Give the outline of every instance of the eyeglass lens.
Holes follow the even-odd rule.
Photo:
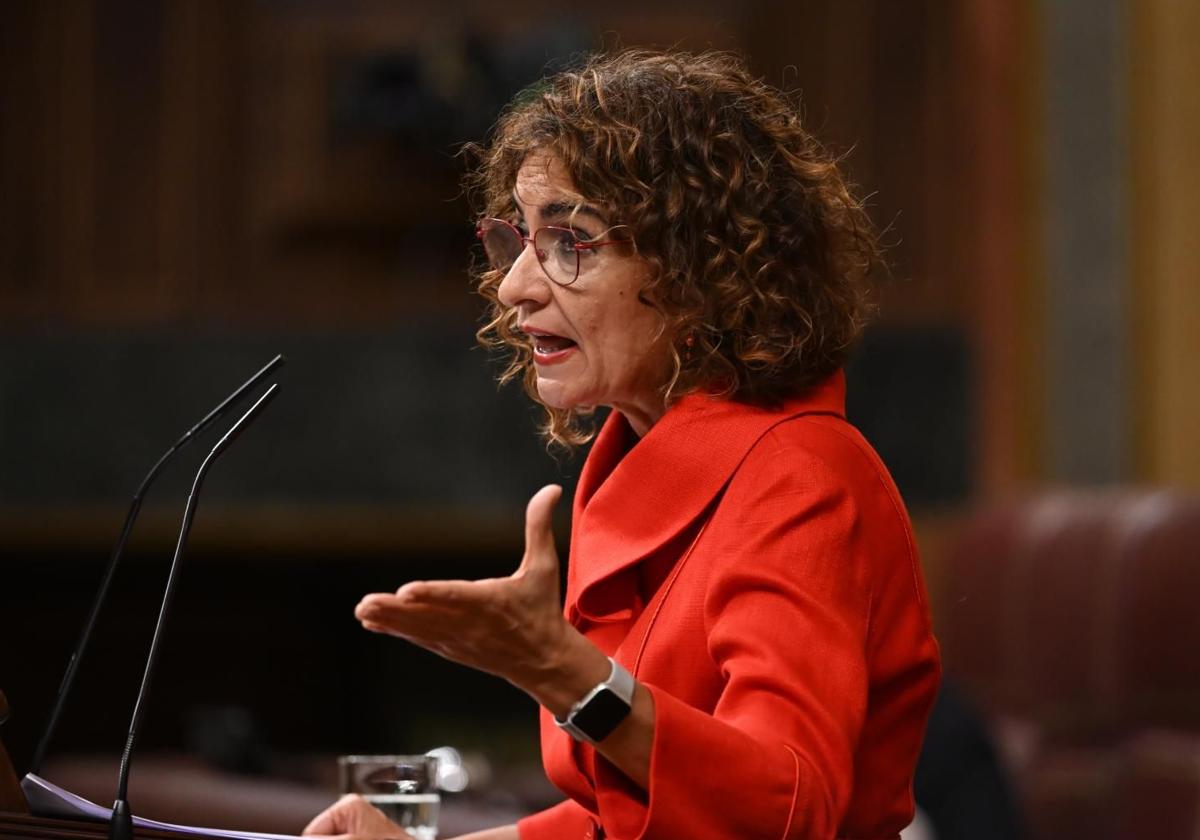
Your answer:
[[[576,246],[578,240],[570,230],[549,227],[536,230],[533,239],[536,256],[546,275],[554,282],[561,285],[568,285],[574,282],[578,275],[579,265],[579,252]],[[506,272],[519,257],[524,248],[524,241],[516,229],[500,222],[487,220],[481,225],[483,245],[493,269]]]

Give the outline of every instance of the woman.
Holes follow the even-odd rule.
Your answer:
[[[543,760],[549,777],[568,797],[562,804],[509,826],[471,835],[472,840],[563,838],[895,838],[912,817],[912,772],[938,679],[938,658],[907,516],[886,469],[844,417],[842,364],[869,311],[868,276],[877,256],[869,223],[830,160],[801,126],[796,107],[725,54],[623,52],[548,79],[506,111],[485,151],[475,182],[486,206],[478,230],[489,261],[478,280],[492,316],[480,338],[512,352],[504,380],[519,377],[546,412],[545,433],[567,447],[586,441],[592,408],[611,407],[588,456],[576,490],[565,610],[559,604],[557,559],[549,522],[561,489],[544,487],[527,506],[525,556],[513,577],[479,581],[418,582],[364,598],[355,613],[367,629],[403,637],[458,662],[505,677],[541,704]],[[308,833],[402,834],[359,799],[346,798],[309,824]]]

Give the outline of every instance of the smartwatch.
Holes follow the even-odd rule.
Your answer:
[[[565,719],[554,716],[556,724],[574,738],[594,745],[608,737],[629,714],[632,708],[635,683],[631,674],[610,656],[611,670],[608,678],[594,687],[571,708]]]

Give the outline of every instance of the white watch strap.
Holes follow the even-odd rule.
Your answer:
[[[612,666],[610,675],[606,683],[608,687],[629,705],[632,706],[635,689],[635,682],[631,673],[610,656],[609,660]]]

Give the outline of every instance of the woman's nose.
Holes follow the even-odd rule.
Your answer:
[[[543,305],[549,301],[551,292],[549,288],[549,282],[538,263],[534,247],[527,245],[510,268],[497,289],[498,300],[505,306],[512,308],[524,303]]]

